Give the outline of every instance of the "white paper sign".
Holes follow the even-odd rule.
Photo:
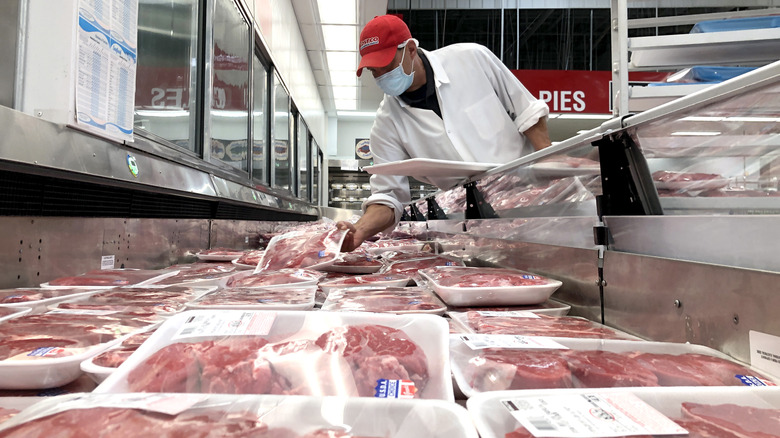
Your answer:
[[[109,255],[107,256],[102,256],[101,259],[101,270],[110,269],[114,269],[115,265],[115,256],[113,255]]]
[[[756,331],[749,331],[749,341],[751,358],[750,362],[752,366],[771,375],[780,377],[780,337]],[[773,386],[773,382],[766,382],[765,380],[759,379],[762,382]]]
[[[589,394],[569,394],[546,396],[535,396],[519,397],[502,400],[502,405],[530,432],[537,437],[583,438],[602,437],[613,437],[639,435],[663,435],[686,434],[688,432],[631,393],[591,393]]]
[[[567,349],[569,348],[547,337],[538,337],[515,335],[511,335],[471,334],[466,335],[461,335],[460,338],[467,346],[473,350],[492,348],[515,349]]]
[[[276,317],[276,313],[265,313],[246,311],[225,311],[217,313],[207,313],[194,315],[188,318],[172,339],[178,339],[191,337],[212,336],[218,337],[240,335],[268,335]]]

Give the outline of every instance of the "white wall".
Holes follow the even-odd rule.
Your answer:
[[[365,121],[349,121],[339,120],[337,124],[336,146],[335,151],[328,147],[328,153],[335,155],[327,157],[331,159],[355,159],[355,138],[369,138],[372,125],[373,125],[373,118]]]
[[[312,70],[291,0],[245,0],[254,14],[254,18],[269,49],[273,62],[276,66],[296,105],[306,121],[312,135],[326,154],[325,149],[327,142],[327,122],[324,108]]]

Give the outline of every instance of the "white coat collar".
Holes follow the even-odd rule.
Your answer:
[[[446,72],[443,68],[439,60],[437,59],[435,54],[424,49],[418,47],[418,50],[422,51],[430,64],[434,74],[435,84],[437,89],[443,84],[449,84],[450,80]],[[392,96],[399,104],[403,108],[410,106],[398,96]]]

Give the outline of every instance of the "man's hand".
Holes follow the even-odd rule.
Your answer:
[[[395,223],[395,213],[393,209],[384,205],[378,204],[371,204],[366,209],[365,213],[355,224],[345,221],[341,221],[336,224],[337,229],[342,230],[347,230],[347,233],[342,244],[341,252],[351,252],[357,248],[368,238],[391,226]]]

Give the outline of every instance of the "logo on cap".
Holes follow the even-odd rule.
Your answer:
[[[374,37],[366,38],[360,42],[360,51],[363,51],[365,48],[370,46],[379,44],[379,37]]]

